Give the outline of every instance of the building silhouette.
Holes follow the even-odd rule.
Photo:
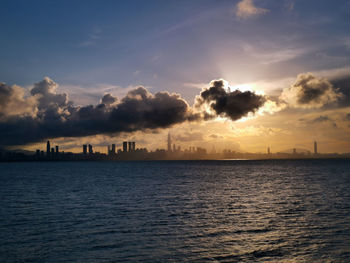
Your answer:
[[[296,152],[296,148],[293,148],[293,153],[295,156]]]
[[[87,153],[87,146],[85,143],[83,146],[83,154],[86,155]]]
[[[131,141],[132,150],[130,151],[135,151],[135,147],[136,147],[135,141],[133,141],[132,143]]]
[[[128,144],[125,140],[123,143],[123,152],[127,152],[127,146]]]
[[[116,153],[116,146],[117,145],[113,144],[112,143],[111,154],[115,155]]]
[[[168,152],[171,152],[171,136],[169,131],[168,135],[167,144]]]
[[[51,149],[50,145],[50,141],[47,141],[47,151],[46,151],[48,158],[50,155],[50,149]]]
[[[318,142],[314,141],[314,153],[315,155],[318,154],[317,143]]]
[[[57,144],[55,147],[56,152],[55,150],[56,155],[60,154],[59,153],[59,146]]]
[[[270,155],[271,154],[270,149],[270,147],[268,147],[267,150],[267,154]]]
[[[88,147],[90,156],[92,153],[93,155],[93,149],[92,145],[89,144]]]

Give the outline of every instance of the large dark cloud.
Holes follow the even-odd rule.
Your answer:
[[[190,107],[187,102],[177,94],[171,94],[167,92],[159,92],[152,94],[142,87],[129,91],[125,97],[119,100],[111,94],[105,94],[97,105],[75,106],[69,101],[66,93],[57,93],[58,84],[47,77],[35,84],[28,95],[22,87],[0,84],[0,146],[19,145],[41,141],[48,138],[69,137],[79,137],[100,134],[112,134],[124,132],[144,131],[170,127],[174,125],[188,121],[198,121],[213,118],[217,116],[227,117],[231,119],[236,120],[256,110],[264,104],[266,98],[252,92],[226,91],[223,86],[223,80],[213,81],[211,87],[202,91],[196,99],[196,109]]]
[[[225,85],[224,80],[213,80],[209,88],[205,89],[196,97],[195,107],[205,111],[207,114],[207,118],[214,116],[228,117],[232,120],[237,120],[247,115],[256,111],[266,102],[266,98],[263,96],[250,91],[243,92],[239,90],[230,91],[225,89]]]
[[[46,77],[43,81],[36,83],[31,91],[31,96],[25,96],[24,89],[10,87],[3,84],[0,87],[0,94],[2,94],[0,102],[0,113],[2,117],[0,120],[0,145],[18,145],[40,141],[47,138],[66,137],[75,137],[106,133],[130,132],[140,130],[163,128],[169,127],[175,124],[184,122],[188,120],[198,120],[200,115],[193,112],[192,108],[179,95],[166,92],[159,92],[153,95],[144,88],[141,87],[131,91],[123,98],[118,102],[117,98],[109,94],[103,96],[100,104],[80,107],[76,106],[69,102],[67,94],[58,94],[56,90],[58,86],[55,82]],[[11,112],[8,105],[17,104],[29,100],[33,100],[31,106],[23,109]]]

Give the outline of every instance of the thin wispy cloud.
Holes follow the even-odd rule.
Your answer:
[[[247,18],[254,17],[268,13],[270,11],[267,9],[258,7],[254,4],[253,0],[243,0],[239,2],[236,7],[236,16],[241,19],[245,19]]]

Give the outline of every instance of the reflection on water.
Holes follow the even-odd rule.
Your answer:
[[[119,163],[31,163],[1,164],[0,183],[1,208],[0,213],[0,252],[1,262],[125,262],[129,261],[158,262],[181,262],[185,261],[200,262],[282,261],[309,262],[350,262],[350,162],[338,160],[281,160],[274,161],[123,162]]]

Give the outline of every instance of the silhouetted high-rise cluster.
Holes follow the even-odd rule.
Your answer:
[[[205,148],[189,146],[182,151],[180,146],[176,147],[169,132],[167,139],[167,149],[158,149],[150,152],[145,148],[136,148],[136,141],[123,141],[119,150],[116,144],[107,145],[107,154],[94,151],[92,144],[83,144],[81,153],[75,153],[60,151],[58,145],[53,147],[48,140],[46,144],[46,151],[37,149],[34,155],[27,155],[23,153],[13,152],[0,152],[0,161],[64,161],[107,160],[187,160],[210,159],[295,159],[318,158],[350,158],[350,153],[342,154],[319,154],[316,140],[313,145],[314,147],[313,155],[310,151],[294,148],[285,152],[280,152],[272,153],[269,146],[266,153],[242,153],[226,149],[219,153],[215,149],[208,154]]]

